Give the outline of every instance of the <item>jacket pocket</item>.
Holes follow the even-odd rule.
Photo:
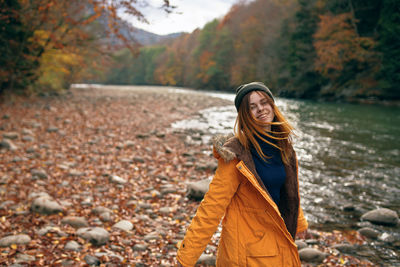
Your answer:
[[[283,266],[283,260],[280,254],[279,248],[277,242],[272,233],[265,233],[260,240],[256,242],[246,244],[246,262],[247,266],[251,267],[266,266]]]

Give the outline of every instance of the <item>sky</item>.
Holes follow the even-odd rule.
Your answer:
[[[222,18],[238,0],[170,0],[170,4],[177,7],[172,14],[168,14],[157,7],[162,6],[163,2],[162,0],[147,0],[149,6],[140,9],[144,14],[149,22],[149,24],[141,23],[133,19],[128,19],[135,27],[143,29],[147,31],[161,35],[164,35],[177,32],[188,32],[190,33],[197,28],[202,28],[206,23],[211,21],[215,18]]]

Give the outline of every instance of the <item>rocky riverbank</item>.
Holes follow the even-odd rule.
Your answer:
[[[188,130],[170,129],[172,122],[190,117],[205,108],[230,104],[224,100],[207,96],[173,92],[158,88],[138,87],[134,90],[108,87],[101,89],[74,89],[64,96],[17,100],[12,103],[2,103],[0,107],[0,133],[2,140],[0,146],[0,265],[17,266],[75,266],[79,265],[134,266],[173,266],[176,253],[176,245],[183,237],[186,228],[198,205],[201,196],[191,197],[199,190],[187,190],[197,182],[211,177],[216,167],[216,162],[211,155],[210,145],[204,143],[200,133]],[[369,252],[362,248],[365,244],[382,236],[379,232],[373,236],[355,231],[328,233],[311,229],[305,240],[298,241],[305,267],[320,264],[324,266],[375,266],[363,258]],[[205,264],[214,264],[218,232],[200,260]]]

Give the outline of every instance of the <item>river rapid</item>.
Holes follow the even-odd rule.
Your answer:
[[[368,211],[378,208],[388,208],[395,211],[399,214],[400,208],[400,125],[400,108],[376,105],[364,105],[340,103],[326,103],[310,101],[276,98],[276,104],[295,128],[294,145],[299,161],[299,171],[301,202],[311,228],[325,231],[358,229],[367,224],[360,221],[361,215]],[[229,133],[233,132],[236,113],[233,103],[234,94],[191,91],[183,90],[195,94],[208,94],[214,97],[220,97],[232,101],[232,105],[207,109],[192,118],[174,123],[172,127],[177,128],[192,129],[200,132],[204,142],[209,142],[212,135]],[[390,235],[396,241],[388,243],[379,240],[370,242],[369,246],[376,255],[374,262],[385,262],[391,264],[386,266],[400,266],[400,258],[398,250],[400,243],[400,225],[395,227],[372,226],[383,234]],[[174,92],[181,92],[180,89],[168,89]]]

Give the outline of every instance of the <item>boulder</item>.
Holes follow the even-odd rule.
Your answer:
[[[363,220],[371,222],[375,224],[382,225],[391,226],[395,226],[399,223],[399,218],[396,212],[392,210],[385,208],[380,208],[368,212],[363,215],[362,214],[361,220]]]

